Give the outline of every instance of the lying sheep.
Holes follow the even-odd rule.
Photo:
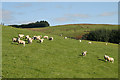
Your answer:
[[[39,39],[40,43],[44,43],[43,42],[44,39],[40,39],[40,41]]]
[[[44,39],[48,39],[48,36],[44,36]]]
[[[24,34],[19,34],[18,37],[20,38],[24,37]]]
[[[64,37],[64,39],[67,39],[67,37]]]
[[[23,44],[25,47],[25,41],[22,40],[21,41],[19,37],[18,42],[19,44]]]
[[[82,55],[85,56],[86,56],[87,51],[83,51]]]
[[[88,44],[92,44],[92,42],[88,42]]]
[[[50,37],[49,40],[53,40],[53,37]]]

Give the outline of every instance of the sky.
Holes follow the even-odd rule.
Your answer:
[[[29,23],[43,20],[48,21],[51,26],[59,25],[70,24],[80,24],[84,23],[97,24],[118,24],[118,2],[2,2],[2,22],[7,25],[20,24],[25,24]]]

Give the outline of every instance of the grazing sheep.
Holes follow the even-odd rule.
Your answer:
[[[25,47],[25,41],[22,40],[21,41],[19,37],[18,42],[19,44],[23,44]]]
[[[64,37],[64,39],[67,39],[67,37]]]
[[[53,37],[50,37],[49,40],[53,40]]]
[[[44,43],[43,42],[44,39],[40,39],[40,41],[39,39],[40,43]]]
[[[86,56],[87,51],[83,51],[82,55],[85,56]]]
[[[104,55],[105,62],[106,61],[107,61],[109,57],[110,56]]]
[[[28,39],[29,37],[29,35],[25,35],[27,36],[24,38]]]
[[[18,37],[20,38],[24,37],[24,34],[19,34]]]
[[[79,40],[80,42],[82,41],[80,40]]]
[[[18,40],[18,38],[12,38],[13,43],[14,42],[17,42]]]
[[[48,36],[44,36],[44,39],[48,39]]]
[[[108,61],[113,63],[114,62],[114,58],[110,57],[106,55],[104,57],[105,61]]]
[[[28,43],[32,43],[33,39],[32,38],[28,38]]]
[[[36,36],[36,40],[40,40],[40,36]]]
[[[88,42],[88,44],[92,44],[92,42]]]
[[[114,62],[114,58],[110,57],[107,58],[108,61],[113,63]]]

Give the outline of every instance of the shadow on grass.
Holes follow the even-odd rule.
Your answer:
[[[103,59],[97,59],[104,62],[107,62]]]

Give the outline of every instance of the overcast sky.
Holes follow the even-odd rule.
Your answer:
[[[21,24],[33,22],[44,20],[48,21],[52,26],[58,25],[69,24],[74,24],[87,23],[91,23],[98,24],[96,23],[103,24],[117,24],[118,22],[118,3],[116,2],[2,2],[2,23],[3,21],[6,25],[13,24]]]

